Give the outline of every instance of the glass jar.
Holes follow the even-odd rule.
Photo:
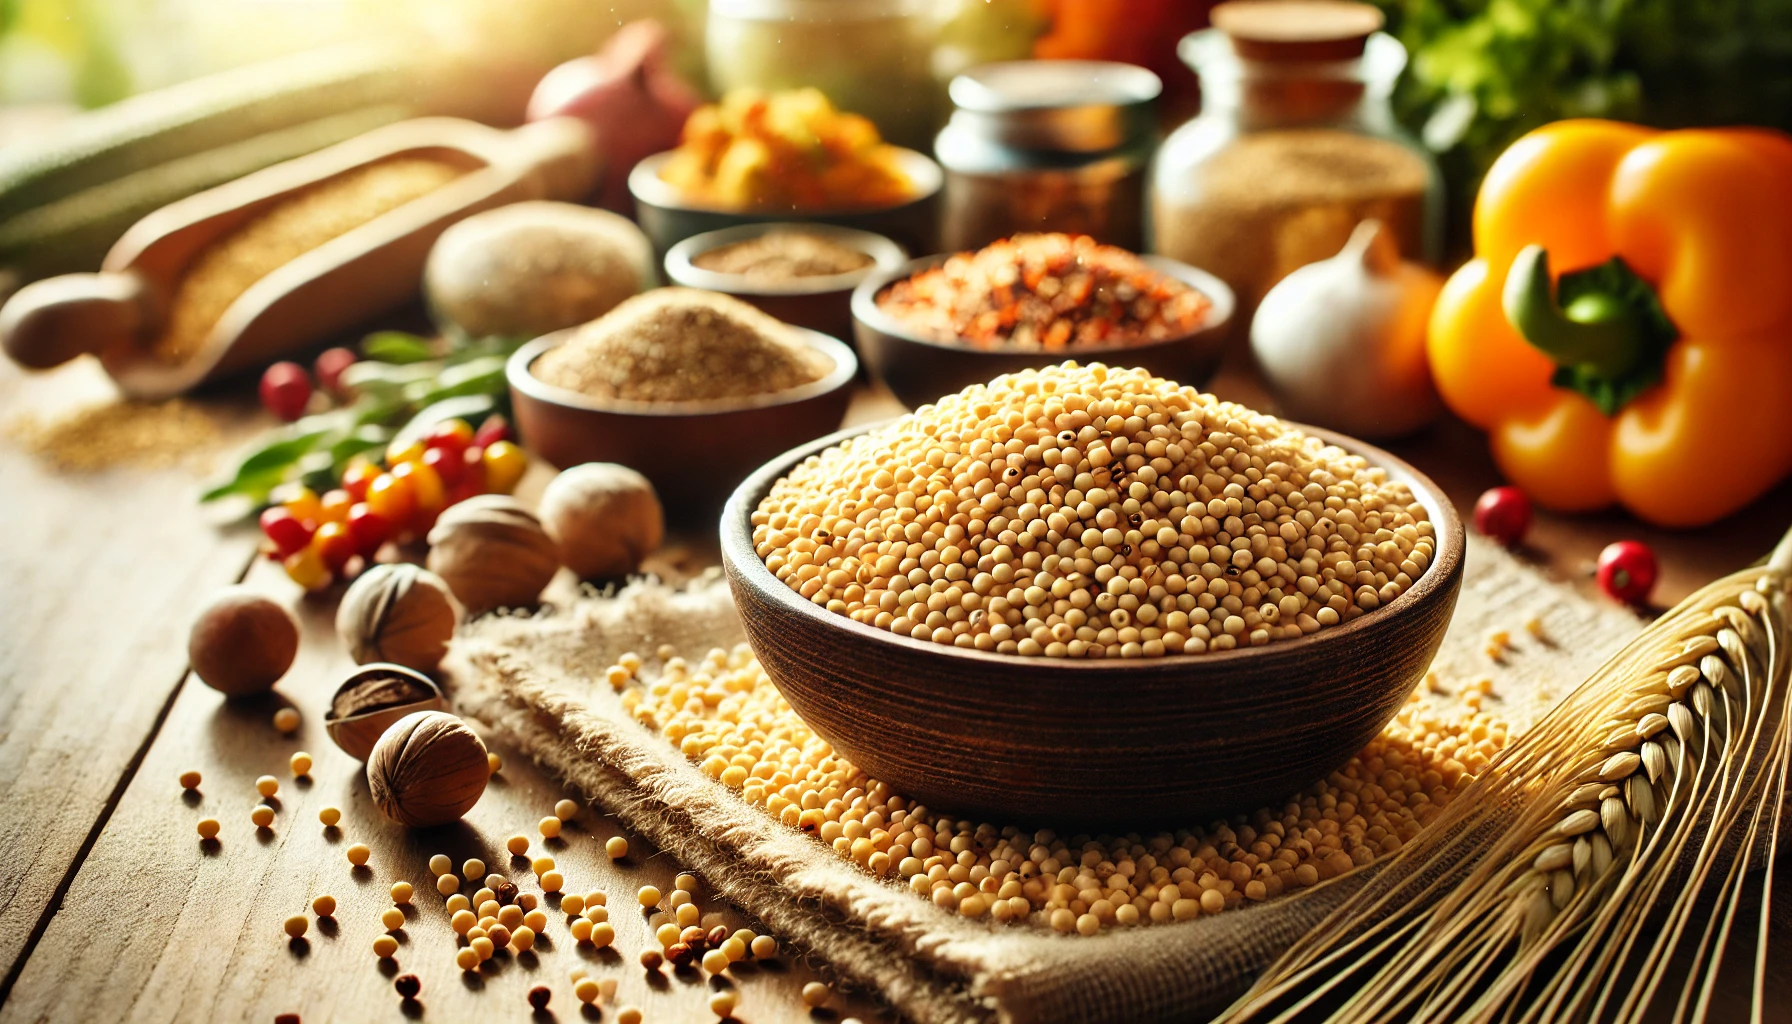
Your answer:
[[[819,89],[841,110],[869,117],[888,141],[924,151],[939,124],[944,92],[932,73],[932,50],[938,30],[933,0],[710,0],[705,40],[711,83],[719,92],[742,86],[771,91],[811,86]]]
[[[1081,234],[1137,252],[1142,246],[1145,171],[1156,137],[1154,109],[1162,84],[1154,73],[1133,65],[1096,61],[1014,61],[981,65],[952,80],[949,92],[956,109],[935,142],[936,155],[946,174],[943,240],[947,250],[971,250],[1019,232],[1052,231]]]
[[[1407,57],[1403,45],[1377,29],[1381,15],[1363,4],[1325,4],[1356,17],[1341,34],[1316,37],[1311,22],[1277,31],[1258,16],[1241,25],[1227,23],[1227,8],[1250,8],[1253,16],[1280,3],[1234,3],[1215,8],[1213,28],[1186,36],[1178,51],[1200,76],[1204,106],[1199,116],[1177,129],[1160,148],[1151,175],[1150,243],[1154,251],[1216,274],[1234,288],[1244,322],[1270,287],[1297,268],[1336,255],[1361,220],[1375,217],[1387,225],[1405,257],[1435,263],[1442,255],[1442,179],[1430,154],[1395,125],[1388,97]],[[1314,8],[1320,4],[1290,4],[1288,8]]]

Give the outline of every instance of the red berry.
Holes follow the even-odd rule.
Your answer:
[[[457,455],[473,442],[474,431],[465,421],[457,418],[452,418],[439,423],[425,436],[425,448],[445,450]]]
[[[344,470],[341,482],[342,489],[346,491],[355,502],[365,501],[368,487],[382,472],[379,467],[363,459],[356,459]]]
[[[358,360],[351,349],[336,347],[321,352],[313,363],[318,385],[329,393],[340,396],[345,394],[345,389],[341,381],[341,374]]]
[[[425,452],[422,460],[423,464],[435,470],[446,488],[451,491],[465,475],[466,466],[462,452],[448,447],[432,447]]]
[[[312,384],[305,370],[297,364],[289,361],[281,361],[268,367],[260,381],[259,393],[262,404],[277,417],[288,422],[295,421],[303,415],[312,393]]]
[[[358,503],[350,508],[347,525],[348,531],[356,552],[370,560],[391,535],[391,525],[385,518],[373,510],[365,503]]]
[[[345,524],[334,522],[326,522],[317,529],[310,546],[319,556],[327,568],[333,573],[340,573],[351,557],[357,553],[357,547]]]
[[[1520,489],[1509,485],[1486,490],[1476,502],[1473,514],[1474,525],[1480,533],[1508,547],[1515,546],[1522,542],[1532,523],[1532,508],[1530,500]]]
[[[513,440],[509,424],[503,415],[494,413],[487,418],[473,435],[471,443],[483,449],[500,440]]]
[[[274,546],[280,557],[284,558],[305,547],[310,543],[313,531],[283,506],[274,506],[263,511],[258,520],[264,534]]]
[[[459,485],[470,492],[468,496],[486,493],[484,459],[484,447],[476,445],[467,448],[463,455],[464,473]]]
[[[1602,590],[1609,596],[1627,603],[1640,604],[1647,599],[1657,580],[1658,567],[1654,552],[1645,544],[1638,541],[1619,541],[1606,546],[1600,554],[1597,565],[1597,580]]]

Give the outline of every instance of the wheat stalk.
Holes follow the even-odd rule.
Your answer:
[[[1752,975],[1752,1020],[1761,1020],[1771,878],[1792,756],[1788,598],[1792,577],[1791,533],[1766,566],[1720,579],[1678,605],[1618,654],[1488,769],[1356,895],[1276,962],[1221,1020],[1379,1022],[1394,1020],[1511,1022],[1707,1020],[1721,975],[1731,988],[1738,970]]]

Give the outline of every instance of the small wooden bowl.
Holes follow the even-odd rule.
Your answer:
[[[1163,341],[1115,346],[1083,346],[1057,350],[991,349],[927,339],[881,309],[876,298],[894,282],[944,263],[952,254],[937,254],[868,275],[854,292],[852,302],[856,345],[873,376],[882,379],[899,399],[911,409],[977,384],[1023,369],[1054,365],[1071,358],[1080,363],[1104,362],[1110,365],[1143,367],[1154,374],[1189,386],[1202,387],[1216,371],[1236,301],[1231,290],[1222,280],[1196,268],[1158,256],[1146,255],[1139,257],[1155,269],[1180,280],[1206,295],[1212,304],[1206,319],[1193,332]]]
[[[849,429],[775,458],[740,484],[722,513],[721,544],[725,569],[752,648],[775,684],[805,722],[862,770],[913,800],[995,822],[1128,831],[1156,825],[1189,826],[1224,814],[1280,804],[1360,751],[1391,720],[1428,669],[1450,620],[1462,577],[1464,539],[1461,523],[1443,492],[1414,468],[1380,449],[1323,430],[1303,430],[1365,457],[1411,488],[1437,529],[1438,549],[1427,571],[1399,599],[1346,623],[1262,647],[1138,660],[1064,660],[994,654],[901,637],[818,607],[777,579],[754,552],[750,515],[773,484],[801,461],[861,431]]]
[[[507,378],[518,428],[525,446],[561,469],[588,462],[618,463],[638,470],[652,482],[670,519],[687,520],[713,514],[737,483],[773,455],[837,429],[845,414],[859,363],[850,347],[833,337],[793,326],[797,337],[832,360],[833,370],[818,381],[778,393],[726,401],[644,402],[599,399],[550,385],[532,374],[531,366],[544,352],[568,339],[577,328],[548,334],[521,347],[507,363]]]
[[[673,284],[728,294],[751,304],[782,321],[842,339],[851,339],[853,327],[851,304],[853,291],[867,275],[900,266],[908,258],[902,248],[886,237],[870,232],[822,224],[776,222],[744,225],[703,233],[680,241],[668,251],[663,262],[667,279]],[[873,262],[859,269],[840,274],[796,278],[786,281],[763,281],[702,268],[692,261],[706,252],[780,231],[817,235],[867,255]]]
[[[922,153],[898,147],[897,162],[915,186],[914,196],[894,206],[811,210],[775,208],[761,209],[727,209],[691,203],[658,175],[671,152],[659,153],[641,160],[629,174],[629,187],[635,203],[636,219],[661,255],[666,253],[677,243],[694,235],[740,225],[779,222],[821,223],[867,231],[888,237],[912,252],[933,252],[938,246],[941,193],[945,174],[937,163]]]

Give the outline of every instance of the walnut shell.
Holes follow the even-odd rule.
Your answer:
[[[664,537],[663,510],[651,483],[640,473],[625,466],[606,463],[589,463],[569,468],[556,476],[544,490],[540,504],[540,518],[547,533],[558,545],[560,560],[582,579],[622,578],[636,571],[645,557],[659,547]]]
[[[222,590],[199,614],[189,634],[189,660],[195,674],[209,686],[232,697],[267,692],[293,664],[299,644],[299,627],[291,612],[277,602],[235,585]]]
[[[536,604],[539,596],[558,569],[558,549],[535,515],[509,496],[488,494],[470,498],[444,510],[427,537],[431,547],[427,566],[440,576],[471,615],[502,607],[522,607]]]
[[[423,672],[435,671],[444,655],[458,619],[447,584],[435,574],[409,563],[375,565],[366,570],[346,591],[337,610],[336,628],[357,664],[376,662],[396,663]]]
[[[424,711],[406,715],[387,729],[375,746],[365,768],[371,797],[383,813],[394,821],[411,827],[426,827],[458,820],[476,803],[484,791],[490,774],[487,749],[474,731],[454,715],[439,711]]]
[[[386,729],[403,717],[421,711],[446,711],[447,703],[436,684],[425,675],[401,665],[385,663],[372,663],[354,672],[339,686],[325,715],[326,730],[338,747],[358,760],[366,761]]]

